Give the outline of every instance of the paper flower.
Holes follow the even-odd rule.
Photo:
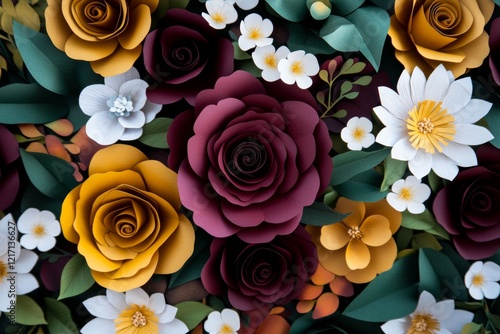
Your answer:
[[[343,141],[347,143],[347,147],[351,150],[359,150],[370,147],[375,141],[375,136],[371,132],[373,128],[372,122],[368,119],[364,117],[358,117],[354,116],[347,123],[346,127],[342,130],[340,134]]]
[[[454,245],[460,255],[469,260],[478,260],[492,256],[500,247],[500,231],[498,227],[498,217],[500,217],[500,207],[496,204],[500,202],[500,155],[500,150],[488,144],[479,147],[477,153],[479,166],[462,170],[454,180],[438,192],[433,203],[433,211],[437,221],[451,236]]]
[[[290,52],[286,58],[280,60],[278,64],[278,68],[281,80],[287,84],[291,85],[297,83],[298,87],[305,89],[309,88],[312,84],[312,79],[309,77],[316,75],[319,71],[319,64],[315,55],[308,53],[307,54],[302,50]]]
[[[491,103],[478,99],[471,99],[472,89],[472,83],[470,77],[460,79],[455,81],[451,75],[441,64],[432,73],[427,80],[421,70],[416,66],[411,76],[405,70],[400,77],[397,86],[397,93],[386,87],[378,87],[382,106],[375,107],[374,112],[385,126],[377,135],[376,141],[386,146],[392,147],[391,154],[392,158],[408,162],[408,166],[413,175],[420,179],[427,175],[431,169],[439,176],[452,181],[459,171],[457,166],[466,167],[475,166],[477,162],[475,152],[469,145],[480,145],[494,138],[486,128],[473,124],[487,114],[491,107]]]
[[[143,51],[144,64],[147,71],[157,82],[150,86],[147,92],[147,97],[153,102],[163,104],[171,104],[184,98],[189,104],[193,105],[196,96],[201,90],[212,87],[215,82],[219,77],[231,74],[234,68],[234,49],[230,40],[220,37],[217,31],[211,28],[205,20],[197,14],[181,9],[170,9],[165,14],[158,28],[152,31],[146,38]],[[215,1],[206,1],[207,6]]]
[[[96,84],[85,87],[80,94],[79,100],[79,104],[83,112],[90,117],[86,126],[86,132],[89,137],[101,145],[109,145],[121,140],[128,141],[138,139],[142,134],[144,124],[151,122],[155,117],[157,113],[161,110],[162,106],[148,101],[146,97],[146,91],[148,84],[143,80],[141,80],[137,69],[132,68],[125,73],[110,77],[104,78],[104,84]]]
[[[276,50],[273,45],[268,45],[261,47],[256,47],[252,54],[252,58],[255,64],[258,68],[262,70],[261,75],[263,79],[269,82],[273,82],[280,79],[280,73],[278,69],[278,64],[280,60],[285,58],[290,53],[289,49],[285,46],[281,46]]]
[[[158,161],[150,160],[138,149],[128,145],[116,144],[100,150],[93,156],[89,168],[89,177],[81,184],[68,193],[63,203],[60,219],[64,236],[67,240],[78,245],[78,252],[84,256],[96,282],[102,286],[117,291],[126,291],[143,285],[155,274],[167,274],[177,272],[192,254],[194,247],[194,229],[187,217],[180,213],[181,206],[177,186],[177,175]]]
[[[189,332],[188,326],[175,317],[177,310],[174,306],[166,304],[164,295],[160,293],[155,293],[150,296],[141,288],[137,288],[121,293],[106,288],[106,296],[94,296],[82,302],[85,307],[96,318],[87,323],[81,330],[81,334],[104,333],[123,333],[146,334],[150,333],[167,334],[185,334]]]
[[[316,269],[317,263],[316,249],[309,236],[301,225],[293,233],[285,236],[277,236],[271,242],[250,244],[244,242],[235,236],[228,238],[214,238],[210,247],[210,257],[202,269],[201,276],[202,283],[208,292],[215,295],[226,296],[233,307],[243,311],[249,311],[269,304],[284,305],[298,296],[304,287],[306,281]]]
[[[150,0],[145,2],[115,1],[112,5],[102,0],[96,1],[92,0],[74,1],[49,0],[45,12],[47,32],[53,44],[59,49],[63,51],[71,58],[89,62],[95,72],[107,77],[123,73],[130,69],[141,54],[142,50],[141,44],[149,31],[151,26],[151,15],[158,5],[158,0]]]
[[[490,30],[489,43],[490,48],[489,61],[489,65],[493,79],[497,85],[500,85],[500,18],[496,18],[496,19],[492,21]]]
[[[317,247],[320,264],[329,271],[340,276],[344,276],[353,283],[365,283],[374,279],[376,275],[390,269],[395,261],[397,252],[396,244],[392,236],[401,226],[402,215],[391,207],[385,199],[371,203],[357,202],[341,197],[335,207],[335,211],[349,215],[340,222],[321,227],[307,226],[307,230],[312,236]]]
[[[259,1],[260,0],[225,0],[233,4],[235,4],[240,8],[244,10],[249,10],[254,8],[258,5]]]
[[[497,281],[500,281],[500,266],[494,262],[488,261],[484,263],[481,261],[476,261],[471,265],[464,278],[465,284],[468,289],[471,296],[476,300],[483,300],[484,298],[495,299],[500,295],[500,286]]]
[[[211,27],[218,30],[223,29],[229,24],[234,23],[237,19],[238,15],[236,10],[233,5],[230,1],[218,0],[209,0],[205,2],[205,3],[208,14],[204,12],[201,13],[202,17],[206,20]]]
[[[489,0],[463,0],[453,1],[427,0],[423,1],[411,0],[396,0],[394,4],[394,14],[391,18],[391,22],[388,34],[390,34],[397,58],[405,67],[409,73],[417,66],[428,76],[441,62],[451,71],[455,77],[459,77],[469,69],[480,66],[489,53],[488,36],[484,29],[485,25],[493,14],[495,4]]]
[[[455,310],[454,300],[445,300],[437,302],[433,295],[424,290],[420,295],[416,309],[413,313],[403,318],[388,321],[381,326],[384,333],[389,334],[414,333],[444,333],[459,334],[462,332],[462,328],[466,323],[471,322],[474,316],[472,312],[461,310]]]
[[[251,13],[245,17],[245,19],[240,22],[240,30],[241,34],[238,40],[238,44],[241,49],[245,51],[255,47],[261,47],[272,44],[273,39],[269,37],[273,31],[273,26],[272,22],[268,19],[263,19],[260,15],[255,13]]]
[[[0,210],[5,210],[11,205],[12,205],[16,198],[18,193],[20,184],[19,179],[19,174],[17,166],[15,164],[19,157],[19,145],[14,136],[4,125],[0,124],[0,143]]]
[[[54,247],[56,243],[56,238],[61,232],[61,228],[58,220],[52,212],[45,210],[41,211],[35,208],[29,208],[23,212],[17,221],[18,231],[24,234],[20,240],[20,244],[25,248],[31,250],[35,248],[42,252],[48,251]]]
[[[24,295],[29,293],[38,288],[39,284],[34,275],[30,273],[38,260],[38,255],[32,251],[21,248],[20,244],[17,240],[17,229],[13,228],[15,224],[12,214],[8,214],[0,220],[0,297],[0,311],[9,312],[9,309],[12,292],[11,284],[16,285],[14,296]],[[16,273],[13,280],[12,277],[12,272]]]
[[[393,184],[391,188],[391,192],[387,194],[387,201],[395,210],[402,212],[407,209],[410,213],[417,214],[424,212],[425,208],[423,202],[427,200],[431,193],[430,187],[424,183],[421,183],[421,180],[411,175],[404,179],[400,179]]]
[[[225,308],[221,312],[215,311],[211,312],[204,323],[204,327],[205,331],[209,334],[237,334],[237,332],[240,328],[240,320],[239,316],[237,312],[231,309]]]
[[[169,129],[167,139],[171,152],[169,156],[169,166],[175,170],[179,168],[179,191],[183,205],[193,211],[193,222],[214,236],[221,238],[236,234],[246,242],[268,242],[278,235],[289,234],[298,226],[304,207],[311,204],[327,186],[333,166],[328,153],[331,147],[331,142],[325,125],[318,117],[315,100],[309,92],[293,87],[288,87],[279,81],[273,83],[261,82],[255,77],[245,71],[237,71],[231,75],[218,80],[214,89],[204,90],[197,96],[194,111],[187,111],[177,116]]]

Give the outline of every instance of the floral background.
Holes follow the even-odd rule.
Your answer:
[[[437,333],[470,334],[500,333],[500,210],[500,0],[82,0],[0,0],[0,333],[195,333],[202,334]]]

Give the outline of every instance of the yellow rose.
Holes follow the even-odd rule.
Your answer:
[[[140,55],[142,50],[141,42],[145,39],[151,25],[151,13],[156,9],[159,0],[48,0],[48,6],[45,12],[46,26],[47,32],[54,45],[59,49],[63,51],[71,58],[90,62],[93,70],[105,77],[116,75],[125,72],[131,68]]]
[[[142,286],[155,274],[169,274],[178,271],[192,254],[194,247],[194,230],[190,221],[179,212],[181,205],[177,185],[177,174],[158,161],[150,160],[140,151],[132,146],[117,144],[102,149],[95,154],[90,162],[88,179],[71,191],[64,200],[60,219],[63,233],[66,239],[78,245],[78,250],[85,258],[93,276],[97,283],[106,288],[121,292]]]
[[[495,6],[493,0],[396,0],[394,7],[395,13],[391,18],[389,33],[398,59],[410,74],[417,65],[427,76],[441,63],[457,77],[463,74],[469,69],[479,67],[489,53],[488,36],[484,29],[485,25],[491,17]]]

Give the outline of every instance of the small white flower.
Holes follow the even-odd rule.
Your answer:
[[[290,52],[286,46],[281,46],[277,51],[273,45],[268,45],[263,47],[257,47],[252,54],[253,61],[258,68],[262,70],[261,74],[263,79],[269,82],[273,82],[280,79],[280,73],[278,69],[278,64],[280,60],[285,58]]]
[[[273,26],[272,22],[268,19],[263,19],[260,15],[255,13],[251,13],[245,17],[245,19],[240,22],[240,27],[241,35],[238,40],[238,44],[241,49],[245,51],[257,46],[261,47],[272,44],[273,39],[269,37],[273,31]]]
[[[12,227],[15,222],[11,214],[8,214],[0,220],[0,311],[7,312],[10,305],[10,298],[8,298],[11,282],[10,277],[15,276],[14,280],[16,287],[15,295],[24,295],[31,292],[40,286],[34,275],[30,273],[38,260],[38,255],[32,251],[21,248],[20,244],[17,240],[18,234],[16,228],[13,232]],[[12,262],[12,255],[14,255],[14,261]],[[16,274],[9,274],[14,271]]]
[[[394,183],[391,188],[392,192],[388,193],[386,198],[389,204],[396,210],[402,212],[408,209],[409,213],[418,214],[425,211],[425,205],[423,204],[429,197],[431,192],[430,187],[426,184],[421,182],[421,180],[410,174],[405,180],[401,179]]]
[[[237,334],[237,332],[240,328],[240,321],[239,316],[237,312],[231,309],[225,309],[221,311],[223,312],[214,311],[209,314],[204,324],[204,329],[210,334]]]
[[[460,334],[463,326],[467,323],[472,321],[474,315],[472,312],[461,310],[455,310],[454,300],[444,300],[437,303],[433,295],[426,291],[422,291],[420,295],[417,307],[415,311],[409,315],[403,318],[388,321],[381,326],[384,333],[389,334],[418,333],[435,333]]]
[[[56,243],[56,238],[61,232],[60,224],[53,213],[45,210],[41,211],[35,208],[26,209],[18,219],[17,224],[19,232],[24,234],[20,239],[20,243],[24,248],[32,250],[36,248],[42,252],[48,251],[54,247]]]
[[[143,334],[149,333],[168,334],[184,334],[190,331],[183,322],[175,318],[177,309],[173,306],[166,304],[164,295],[160,293],[153,293],[150,298],[147,293],[139,287],[124,293],[117,292],[109,289],[106,290],[106,296],[98,296],[92,297],[84,301],[83,304],[90,313],[97,317],[86,324],[81,330],[81,334],[108,333],[113,333],[117,332]]]
[[[115,76],[107,77],[104,80],[104,84],[97,84],[88,86],[83,89],[79,98],[79,104],[82,110],[86,115],[91,116],[87,123],[86,128],[87,135],[96,142],[102,145],[109,145],[121,140],[127,141],[138,139],[142,134],[144,124],[151,122],[163,106],[147,101],[146,92],[148,86],[147,81],[141,80],[138,70],[132,67],[129,71]]]
[[[239,7],[244,10],[249,10],[254,8],[258,5],[259,1],[260,0],[227,0],[234,5],[235,4]]]
[[[496,282],[500,281],[500,266],[494,262],[488,261],[484,263],[481,261],[475,261],[470,267],[465,276],[465,284],[469,291],[470,295],[476,300],[483,300],[484,298],[491,299],[496,299],[500,294],[500,285]]]
[[[375,136],[371,132],[373,128],[373,124],[368,118],[364,117],[353,117],[347,122],[346,127],[344,127],[341,132],[341,139],[345,142],[350,150],[360,150],[363,148],[367,148],[373,144],[375,140]]]
[[[231,1],[217,0],[209,0],[205,3],[208,13],[202,12],[202,16],[209,24],[212,28],[220,30],[225,28],[229,24],[233,23],[238,19],[238,14]]]
[[[320,67],[317,59],[314,55],[309,53],[307,54],[302,49],[288,54],[287,58],[281,59],[278,64],[278,69],[280,73],[280,77],[283,82],[290,85],[296,82],[298,86],[303,89],[309,88],[312,84],[312,79],[309,77],[316,75],[319,71]]]

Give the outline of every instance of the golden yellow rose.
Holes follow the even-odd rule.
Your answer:
[[[306,227],[317,247],[320,264],[329,271],[340,276],[344,276],[353,283],[365,283],[374,279],[376,275],[390,269],[395,261],[397,253],[397,247],[392,235],[400,228],[402,217],[401,213],[392,208],[385,199],[373,203],[357,202],[341,197],[336,204],[335,211],[349,215],[340,222],[320,227],[310,226]]]
[[[194,247],[194,230],[190,221],[180,211],[181,205],[177,185],[177,174],[158,161],[149,159],[139,150],[131,146],[120,144],[116,144],[100,150],[93,157],[89,166],[89,177],[67,195],[63,203],[60,220],[65,238],[71,242],[77,244],[79,253],[84,256],[96,282],[103,287],[122,292],[141,286],[147,282],[153,274],[168,274],[178,271],[192,254]]]
[[[479,67],[489,53],[488,36],[484,29],[485,25],[493,14],[494,4],[493,0],[396,0],[394,7],[395,13],[391,18],[389,33],[398,59],[410,74],[417,65],[427,76],[441,63],[457,77],[463,74],[469,69]]]
[[[93,70],[105,77],[116,75],[124,72],[131,68],[140,55],[142,50],[141,42],[145,39],[151,25],[151,13],[156,9],[159,0],[48,0],[48,6],[45,12],[46,26],[47,32],[54,45],[59,49],[63,51],[71,58],[90,62]]]

